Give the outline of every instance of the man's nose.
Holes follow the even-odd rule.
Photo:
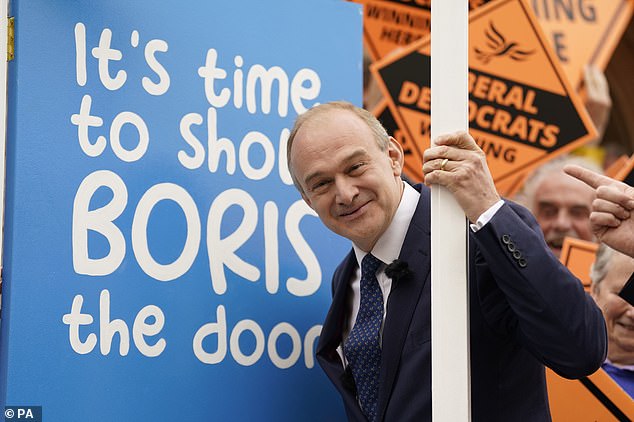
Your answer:
[[[555,227],[560,231],[567,231],[571,229],[572,225],[570,215],[566,209],[559,209],[555,222]]]
[[[338,204],[349,205],[354,199],[358,193],[358,189],[354,183],[347,177],[340,177],[335,179],[336,191],[336,199]]]

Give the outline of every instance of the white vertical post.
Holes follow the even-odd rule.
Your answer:
[[[458,422],[469,421],[471,415],[470,388],[468,288],[467,222],[463,211],[449,191],[444,187],[436,185],[432,187],[431,207],[432,345],[432,416],[434,421],[447,421]],[[440,134],[468,129],[468,0],[432,0],[431,65],[431,141]]]

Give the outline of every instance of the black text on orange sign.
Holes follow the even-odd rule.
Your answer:
[[[571,22],[584,22],[594,24],[597,19],[597,12],[594,4],[596,0],[531,0],[531,6],[536,16],[542,21]],[[559,59],[563,64],[569,61],[567,50],[569,44],[566,38],[566,34],[561,30],[551,31],[552,41],[552,45]]]
[[[495,133],[546,149],[554,147],[557,143],[557,139],[560,129],[558,125],[546,122],[536,117],[540,113],[536,103],[537,91],[531,88],[487,75],[471,71],[469,72],[468,87],[471,100],[469,102],[469,122],[471,126],[491,133]],[[429,86],[422,86],[410,81],[403,81],[398,97],[398,104],[412,107],[429,115],[431,105],[431,92]],[[422,127],[420,132],[423,136],[428,133],[428,127]]]
[[[517,149],[512,146],[512,143],[495,141],[487,137],[478,135],[475,136],[475,140],[478,145],[486,155],[488,159],[502,160],[508,163],[514,163],[517,155]]]
[[[499,104],[500,105],[514,108],[520,111],[535,115],[538,111],[534,104],[536,94],[534,90],[520,85],[513,85],[509,86],[507,82],[484,75],[477,75],[473,72],[469,72],[468,85],[469,94],[473,97]],[[431,101],[430,88],[426,86],[419,86],[415,83],[410,81],[403,81],[398,99],[399,103],[403,104],[414,105],[421,110],[429,112],[431,105]]]

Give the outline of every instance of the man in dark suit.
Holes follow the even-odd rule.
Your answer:
[[[403,150],[370,113],[342,101],[316,106],[297,118],[289,138],[287,158],[291,175],[304,200],[330,230],[351,240],[354,246],[335,271],[332,288],[333,301],[325,321],[317,348],[317,359],[342,396],[349,420],[431,421],[430,238],[430,192],[426,186],[412,187],[402,182]],[[467,132],[438,137],[435,146],[424,153],[425,184],[437,183],[450,189],[471,223],[469,263],[472,420],[477,421],[541,421],[550,419],[544,372],[544,364],[566,377],[577,378],[593,373],[603,362],[606,352],[606,331],[602,314],[577,280],[551,254],[533,217],[523,208],[499,198],[482,152]]]

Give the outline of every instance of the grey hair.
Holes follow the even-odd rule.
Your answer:
[[[353,113],[366,123],[370,129],[380,149],[383,151],[387,150],[389,143],[389,136],[386,130],[374,115],[368,111],[345,101],[335,101],[327,103],[320,104],[311,108],[296,118],[294,125],[289,135],[287,146],[287,166],[294,184],[297,189],[302,193],[302,189],[294,174],[291,163],[291,153],[294,140],[300,128],[307,122],[334,110],[349,111]]]
[[[554,173],[560,173],[566,177],[570,177],[563,172],[563,168],[569,164],[574,164],[595,172],[599,174],[603,174],[602,168],[595,162],[587,158],[581,156],[566,155],[556,158],[535,169],[525,180],[522,188],[515,197],[515,200],[526,207],[532,210],[536,191],[543,181],[550,175]]]
[[[593,291],[595,292],[599,290],[599,285],[607,275],[610,262],[616,251],[604,243],[601,243],[596,254],[595,261],[591,267],[590,276]]]

